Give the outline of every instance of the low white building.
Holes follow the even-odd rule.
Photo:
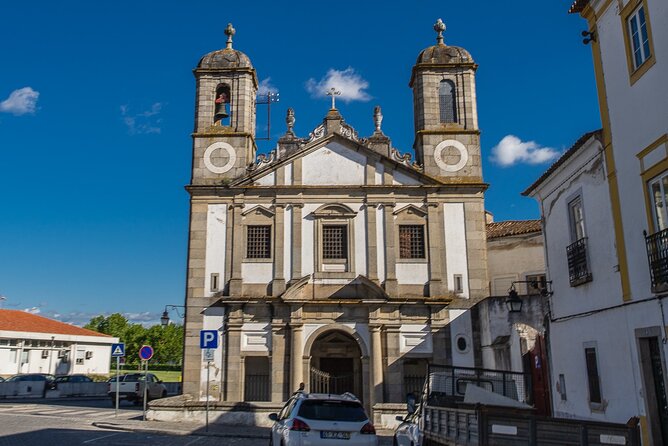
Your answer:
[[[67,374],[82,373],[109,374],[111,345],[118,342],[118,338],[21,311],[0,309],[0,376],[9,376],[21,373],[38,373]]]

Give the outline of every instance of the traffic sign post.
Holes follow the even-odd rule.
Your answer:
[[[154,351],[152,347],[148,345],[142,345],[139,351],[140,358],[144,363],[144,378],[143,401],[143,420],[146,421],[147,396],[148,394],[148,381],[147,377],[148,369],[148,361],[154,356]]]
[[[120,380],[120,363],[121,359],[125,356],[125,343],[119,343],[115,344],[112,344],[111,352],[111,356],[116,358],[116,384],[115,407],[115,417],[118,417],[119,404]]]
[[[210,365],[214,358],[215,351],[218,347],[218,340],[219,334],[217,330],[200,330],[200,348],[204,350],[203,358],[207,363],[207,370],[206,399],[205,422],[205,431],[208,432],[209,426],[209,398],[210,392]]]

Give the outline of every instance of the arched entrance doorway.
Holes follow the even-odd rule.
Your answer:
[[[313,393],[326,393],[339,394],[347,392],[351,392],[359,398],[363,399],[361,351],[357,341],[347,333],[337,330],[333,330],[324,333],[317,337],[312,345],[310,355],[310,386],[309,391]]]

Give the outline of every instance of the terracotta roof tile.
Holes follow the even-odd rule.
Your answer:
[[[111,336],[68,324],[33,314],[22,311],[14,310],[0,309],[0,330],[7,331],[13,331],[43,333],[84,336],[88,336],[111,337]]]
[[[522,193],[523,196],[527,196],[552,174],[554,171],[566,161],[581,148],[582,148],[587,141],[592,137],[602,140],[602,129],[592,131],[585,134],[578,139],[571,148],[570,148],[546,170],[537,180]]]
[[[487,224],[487,239],[491,239],[496,238],[538,232],[542,232],[541,221],[539,220],[508,220],[510,221],[495,222]]]

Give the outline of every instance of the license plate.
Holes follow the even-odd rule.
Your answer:
[[[332,431],[321,431],[320,436],[324,439],[341,439],[346,440],[350,439],[350,433],[348,432]]]

